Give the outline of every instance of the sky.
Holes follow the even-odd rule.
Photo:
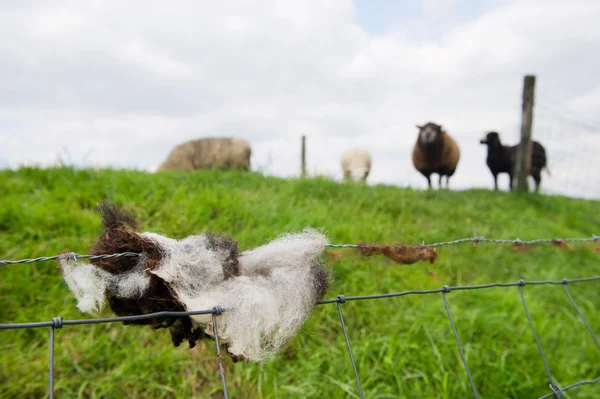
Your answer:
[[[600,186],[597,174],[600,146],[600,28],[600,2],[593,0],[520,0],[516,1],[416,0],[191,1],[58,1],[1,0],[0,5],[0,168],[55,164],[58,160],[84,167],[132,168],[153,171],[179,142],[205,137],[243,137],[252,145],[252,169],[280,177],[299,177],[301,136],[306,134],[308,172],[341,180],[340,155],[350,146],[363,146],[372,154],[373,166],[368,182],[426,189],[426,179],[413,168],[410,155],[418,133],[416,125],[432,121],[442,125],[461,147],[461,158],[450,188],[493,187],[493,179],[485,163],[486,148],[478,142],[485,132],[495,129],[507,145],[519,142],[523,75],[536,74],[536,101],[532,136],[547,148],[551,175],[543,174],[542,191],[587,198],[600,198]],[[499,185],[505,190],[509,179],[501,175]]]

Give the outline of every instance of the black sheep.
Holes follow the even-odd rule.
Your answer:
[[[508,173],[510,181],[508,189],[513,190],[513,177],[516,161],[516,157],[518,145],[510,146],[502,145],[498,132],[492,131],[486,134],[480,143],[488,146],[488,152],[486,162],[494,178],[494,184],[495,190],[498,190],[497,179],[498,174],[503,173]],[[535,191],[538,192],[541,181],[541,171],[545,168],[550,176],[550,172],[547,165],[547,161],[546,152],[543,146],[537,141],[532,141],[532,148],[530,174],[533,178],[535,182]]]

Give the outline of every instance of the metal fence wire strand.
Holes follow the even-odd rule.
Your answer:
[[[357,388],[359,393],[360,398],[363,399],[364,397],[362,389],[359,375],[351,346],[346,328],[342,311],[341,306],[342,303],[346,303],[343,295],[339,295],[337,305],[338,312],[342,328],[346,342],[351,361],[354,371],[357,384]]]
[[[444,286],[443,288],[442,295],[451,325],[462,359],[464,365],[469,379],[472,390],[476,399],[480,399],[474,383],[462,346],[461,342],[459,338],[449,305],[446,294],[450,292],[450,286]]]
[[[213,332],[216,345],[217,356],[218,360],[221,379],[223,387],[224,398],[227,399],[229,398],[228,393],[225,374],[223,363],[223,360],[220,349],[220,345],[218,336],[218,332],[216,316],[222,314],[223,310],[220,306],[213,308],[214,312],[212,314]]]
[[[48,380],[49,398],[53,399],[54,395],[54,339],[55,329],[59,329],[62,328],[62,317],[56,317],[52,319],[52,325],[49,329],[49,378]]]
[[[131,252],[124,252],[122,253],[114,254],[92,255],[86,255],[71,253],[59,255],[18,260],[0,260],[0,265],[20,264],[24,264],[54,260],[58,260],[67,258],[76,259],[85,259],[92,260],[112,258],[127,257],[137,257],[141,255],[139,253]]]
[[[411,248],[436,247],[448,246],[472,242],[474,244],[485,243],[508,244],[524,246],[528,246],[545,243],[556,244],[575,242],[583,243],[588,242],[600,242],[600,236],[593,235],[592,237],[586,238],[565,238],[537,239],[526,241],[524,241],[518,238],[513,240],[507,239],[495,239],[482,237],[478,237],[475,233],[474,237],[463,238],[450,241],[440,242],[425,245],[424,243],[420,245],[406,245],[405,247]],[[369,245],[347,244],[324,244],[325,247],[342,249],[343,248],[369,248]]]
[[[519,293],[525,310],[525,312],[529,322],[539,351],[547,373],[550,383],[550,387],[553,392],[554,398],[562,398],[562,390],[555,382],[551,372],[545,356],[534,325],[524,296],[522,287],[524,284],[518,286]]]
[[[581,311],[567,288],[566,283],[563,286],[564,290],[567,295],[573,306],[576,310],[585,325],[590,333],[597,346],[600,348],[600,343],[596,335],[592,329],[590,325]]]
[[[561,238],[541,239],[537,239],[526,241],[521,240],[518,238],[514,240],[504,239],[494,239],[476,236],[476,234],[472,237],[459,239],[450,241],[440,242],[425,245],[424,243],[420,245],[407,245],[404,247],[411,248],[438,247],[470,243],[476,244],[483,243],[510,244],[520,246],[528,246],[545,243],[556,244],[562,244],[570,242],[588,243],[593,242],[600,242],[600,236],[594,235],[590,237]],[[130,257],[140,256],[140,253],[128,252],[114,254],[92,255],[85,255],[72,253],[28,259],[16,260],[0,260],[0,265],[23,264],[69,258],[74,260],[79,259],[86,259],[91,260],[122,257]],[[345,244],[336,244],[328,243],[323,245],[326,248],[350,249],[369,248],[371,245]],[[394,244],[390,247],[396,247]]]
[[[452,291],[486,289],[496,287],[500,287],[504,288],[509,287],[514,287],[530,285],[559,285],[571,283],[588,282],[600,280],[600,275],[585,278],[565,279],[552,281],[548,280],[544,281],[525,281],[521,280],[517,282],[507,283],[493,283],[477,285],[463,286],[453,286],[447,287]],[[424,295],[444,292],[445,288],[439,288],[441,289],[418,290],[411,290],[393,293],[371,295],[359,296],[354,296],[344,297],[345,302],[346,301],[381,299],[411,295]],[[320,305],[339,302],[339,299],[322,300],[316,303]]]
[[[587,381],[581,381],[565,387],[560,390],[563,392],[567,391],[573,388],[585,385],[592,385],[597,383],[600,382],[600,377],[595,378],[595,379]],[[545,395],[539,398],[540,399],[545,399],[549,398],[556,397],[556,393],[554,391],[553,393]]]

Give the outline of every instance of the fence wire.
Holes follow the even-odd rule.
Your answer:
[[[596,242],[600,242],[600,236],[594,235],[590,237],[559,238],[543,239],[537,239],[526,241],[521,240],[517,238],[513,240],[507,239],[494,239],[483,237],[478,237],[475,233],[474,237],[465,238],[448,241],[429,244],[423,243],[419,245],[390,245],[391,248],[399,247],[408,248],[424,248],[428,247],[433,248],[468,243],[478,244],[483,243],[510,244],[518,246],[531,246],[539,244],[565,244],[571,242],[585,243]],[[95,260],[100,259],[124,257],[136,257],[141,255],[139,253],[131,252],[126,252],[115,254],[91,255],[84,255],[71,252],[59,255],[18,260],[0,260],[0,265],[24,264],[54,260],[58,260],[67,258],[72,260],[81,259]],[[374,246],[370,244],[336,244],[328,243],[323,245],[326,248],[351,249],[367,249]]]
[[[478,285],[458,286],[444,286],[438,289],[420,290],[413,290],[391,293],[361,296],[349,296],[339,295],[333,299],[318,301],[316,305],[324,305],[336,303],[342,329],[355,376],[359,398],[364,398],[359,372],[352,350],[341,306],[348,301],[372,300],[413,295],[422,295],[441,294],[451,326],[474,397],[480,399],[454,321],[447,296],[453,291],[488,289],[496,287],[517,287],[533,335],[548,377],[550,393],[539,398],[563,398],[563,393],[579,386],[594,384],[600,382],[600,376],[592,380],[584,380],[562,387],[556,382],[551,372],[530,314],[523,292],[523,287],[530,285],[562,285],[565,293],[600,350],[600,341],[567,288],[568,284],[600,281],[600,276],[559,280],[529,281],[521,280],[509,283],[500,283],[496,282]],[[119,322],[148,319],[159,317],[175,317],[206,314],[211,314],[220,376],[223,387],[224,399],[229,399],[225,370],[221,353],[216,316],[227,311],[218,306],[210,310],[204,310],[181,312],[159,312],[142,315],[89,319],[67,320],[57,316],[50,321],[43,322],[0,324],[0,330],[38,328],[49,327],[48,396],[52,399],[54,395],[54,352],[55,330],[65,326]],[[436,243],[427,245],[423,244],[409,247],[435,247],[459,244],[469,242],[476,243],[494,243],[520,245],[534,245],[542,243],[591,242],[600,241],[600,237],[595,235],[590,238],[540,239],[528,241],[489,239],[482,237],[474,237]],[[118,254],[98,255],[82,255],[71,253],[53,256],[19,260],[1,260],[0,265],[21,264],[68,258],[73,259],[98,259],[127,256],[140,256],[136,253],[126,252]],[[340,244],[325,244],[324,247],[343,248],[368,248],[370,245]]]

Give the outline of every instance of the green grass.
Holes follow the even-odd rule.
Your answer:
[[[342,184],[322,179],[288,180],[266,178],[256,173],[212,172],[150,174],[136,171],[53,169],[27,169],[0,172],[0,259],[17,259],[57,254],[66,249],[85,254],[101,229],[94,205],[105,198],[131,209],[142,222],[142,229],[180,238],[207,230],[235,237],[243,250],[260,245],[287,231],[296,231],[308,226],[325,228],[331,243],[384,242],[428,243],[471,236],[530,239],[573,236],[588,237],[599,233],[599,202],[532,194],[520,195],[482,190],[428,192],[380,185]],[[223,397],[213,341],[192,349],[171,347],[168,331],[112,324],[68,326],[56,332],[55,391],[58,398],[202,398]],[[366,398],[454,398],[473,397],[440,294],[348,302],[342,306]],[[327,297],[376,294],[454,285],[586,277],[600,274],[600,255],[593,252],[594,245],[575,245],[571,251],[544,244],[521,254],[502,244],[461,245],[440,248],[437,264],[398,265],[379,257],[348,256],[328,262],[336,273]],[[535,398],[549,393],[547,377],[516,287],[449,293],[448,299],[477,388],[482,398]],[[264,364],[232,364],[226,356],[228,386],[231,398],[357,398],[354,376],[334,303],[317,307],[289,348],[278,358]],[[560,286],[526,286],[523,290],[551,370],[562,386],[600,376],[600,352]],[[55,261],[25,265],[0,266],[0,323],[46,321],[58,315],[70,319],[88,318],[76,309],[76,301],[61,279]],[[48,329],[0,330],[0,398],[42,397],[47,393]],[[600,293],[598,281],[568,286],[595,331],[600,333]],[[570,390],[568,398],[598,398],[599,384]]]

